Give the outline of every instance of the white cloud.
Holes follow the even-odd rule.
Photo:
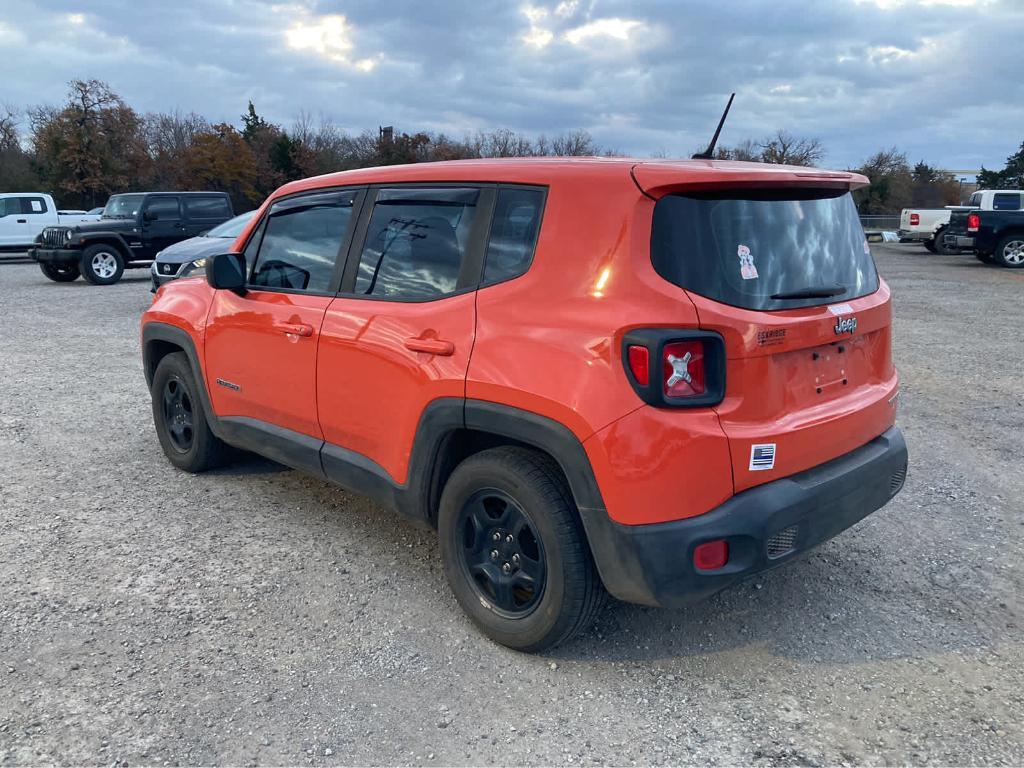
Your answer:
[[[354,44],[352,40],[352,29],[345,16],[338,14],[330,14],[298,21],[285,31],[285,37],[288,48],[298,51],[311,51],[331,61],[351,66],[361,71],[368,72],[375,68],[376,62],[373,58],[352,59]]]
[[[605,38],[622,41],[628,41],[635,32],[642,29],[646,26],[638,20],[615,18],[605,18],[590,22],[581,26],[566,31],[563,36],[567,41],[574,45],[584,44],[596,38]]]

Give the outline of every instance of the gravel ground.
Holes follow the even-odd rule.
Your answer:
[[[913,246],[881,245],[874,253],[895,294],[896,352],[904,381],[900,420],[911,448],[911,470],[904,491],[892,504],[805,558],[687,610],[668,611],[613,604],[590,633],[544,657],[521,656],[483,640],[463,616],[446,588],[433,535],[320,481],[258,459],[197,478],[175,470],[164,460],[152,429],[137,340],[138,320],[150,297],[142,271],[111,288],[50,283],[31,265],[0,265],[0,299],[5,330],[0,362],[0,764],[565,764],[738,763],[764,765],[859,763],[1021,764],[1024,760],[1023,474],[1021,373],[1024,348],[1018,324],[1024,275],[981,265],[969,256],[940,257]]]

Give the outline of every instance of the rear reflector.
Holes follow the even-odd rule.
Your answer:
[[[910,226],[918,226],[920,223],[920,216],[916,213],[912,213],[910,216]]]
[[[976,213],[970,213],[967,218],[967,228],[969,232],[977,232],[980,228],[980,216]]]
[[[649,385],[650,374],[649,355],[649,351],[646,347],[638,345],[630,345],[628,348],[628,361],[631,372],[639,385],[645,387]]]
[[[693,558],[695,567],[699,570],[714,570],[725,566],[729,557],[729,549],[727,540],[721,539],[700,544],[694,550]]]

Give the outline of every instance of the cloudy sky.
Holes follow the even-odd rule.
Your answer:
[[[236,122],[250,98],[267,118],[288,126],[301,110],[323,115],[353,132],[390,123],[402,130],[435,130],[457,135],[504,126],[535,135],[585,127],[602,146],[629,154],[689,155],[707,141],[730,90],[739,95],[721,141],[732,144],[779,129],[822,139],[831,167],[854,165],[879,147],[895,145],[917,159],[950,169],[999,167],[1024,138],[1024,65],[1021,60],[1024,0],[529,0],[295,0],[289,3],[236,0],[18,0],[0,14],[0,48],[6,60],[0,84],[0,102],[18,105],[61,102],[71,78],[102,78],[139,111],[196,111],[212,119]]]

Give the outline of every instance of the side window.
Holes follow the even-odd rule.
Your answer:
[[[479,188],[393,188],[379,191],[369,222],[364,246],[359,261],[354,290],[358,294],[399,299],[428,299],[454,293],[476,215]]]
[[[1021,206],[1021,195],[1010,193],[996,193],[993,199],[993,210],[1019,210]]]
[[[251,235],[244,249],[243,253],[245,260],[247,273],[251,273],[265,229],[266,219],[257,226]]]
[[[355,192],[334,192],[289,199],[273,205],[264,225],[250,285],[260,287],[325,292],[329,290],[333,272],[352,214]],[[258,239],[258,233],[250,241],[250,245]]]
[[[222,197],[184,196],[183,203],[186,216],[191,219],[219,219],[226,220],[232,216],[227,200]]]
[[[155,197],[148,199],[146,204],[145,213],[151,215],[155,215],[158,220],[172,220],[181,218],[178,199],[175,197]]]
[[[494,215],[487,247],[483,283],[488,284],[508,279],[525,273],[531,263],[540,227],[544,198],[543,191],[536,189],[503,187],[498,190]]]
[[[22,214],[44,214],[48,210],[45,199],[38,197],[21,198]]]
[[[0,200],[0,217],[11,215],[21,212],[20,198],[4,198]]]

